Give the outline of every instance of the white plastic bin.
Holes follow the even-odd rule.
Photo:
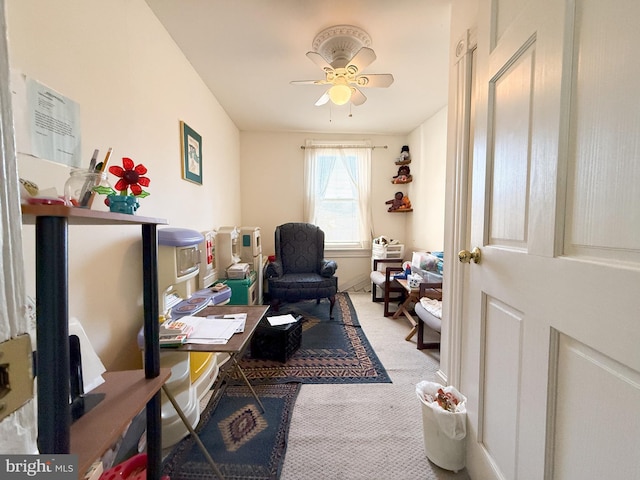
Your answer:
[[[457,472],[465,467],[466,444],[466,398],[453,387],[445,387],[434,382],[422,381],[416,385],[416,394],[422,405],[423,432],[426,456],[434,464],[444,469]],[[448,411],[441,407],[436,400],[438,389],[442,389],[446,393],[450,393],[458,399],[458,404],[454,412]]]

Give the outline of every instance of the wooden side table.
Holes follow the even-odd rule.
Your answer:
[[[442,296],[442,283],[421,283],[419,287],[411,288],[406,279],[395,279],[407,292],[407,298],[391,318],[396,319],[403,315],[408,319],[412,327],[405,340],[408,341],[417,333],[419,333],[418,348],[421,348],[422,338],[422,323],[414,318],[409,309],[411,305],[419,302],[421,296],[426,296],[430,298],[435,298],[441,300]]]

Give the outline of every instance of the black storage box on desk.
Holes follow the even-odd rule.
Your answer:
[[[251,354],[252,358],[280,361],[284,363],[297,351],[301,344],[302,332],[302,317],[297,315],[295,322],[282,325],[272,326],[266,317],[260,321],[251,340]]]

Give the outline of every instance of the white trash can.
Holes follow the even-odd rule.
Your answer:
[[[434,464],[444,469],[457,472],[465,467],[466,444],[466,398],[453,387],[445,387],[434,382],[422,381],[416,385],[416,394],[422,405],[423,431],[426,456]],[[440,402],[437,402],[440,390]]]

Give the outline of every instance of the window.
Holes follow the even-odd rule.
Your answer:
[[[325,233],[325,248],[330,249],[371,249],[370,183],[371,149],[369,142],[360,142],[347,147],[333,143],[308,141],[305,150],[305,200],[304,209],[305,221],[319,226]]]

